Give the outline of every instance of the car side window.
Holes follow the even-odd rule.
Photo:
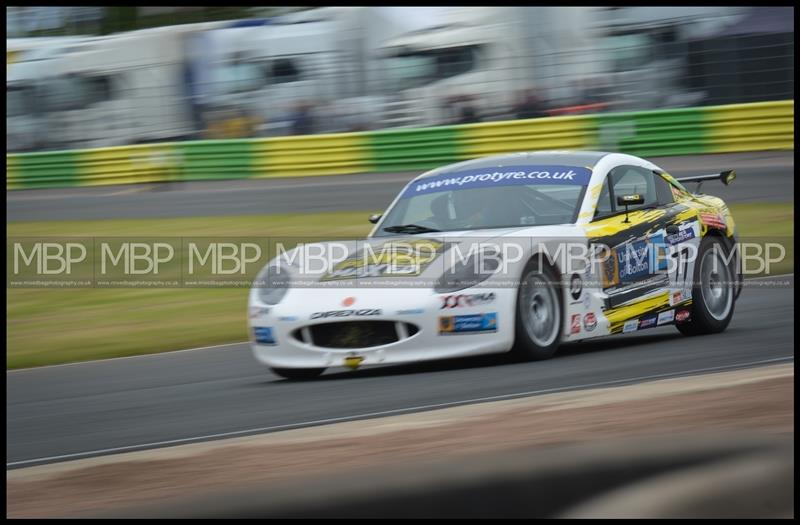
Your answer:
[[[672,191],[672,187],[669,182],[660,175],[655,174],[654,179],[658,201],[659,204],[669,204],[674,202],[674,196]]]
[[[658,204],[659,202],[655,181],[656,175],[651,171],[644,168],[633,166],[620,166],[613,169],[609,174],[613,187],[613,194],[615,199],[620,196],[634,194],[640,194],[644,199],[644,203],[636,206],[630,206],[628,210],[633,210]]]

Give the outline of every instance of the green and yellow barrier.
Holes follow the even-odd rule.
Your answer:
[[[370,171],[372,167],[368,160],[369,144],[366,134],[360,133],[318,135],[285,137],[252,141],[253,155],[253,166],[252,177],[286,177],[359,173]]]
[[[704,123],[706,148],[708,153],[736,152],[770,150],[792,150],[794,138],[793,101],[729,105],[704,108]]]
[[[518,151],[589,149],[624,152],[645,157],[771,150],[792,150],[794,146],[794,100],[706,107],[545,118],[414,129],[241,140],[207,140],[80,150],[7,155],[7,190],[22,189],[182,181],[309,176],[378,172],[420,171],[451,163],[478,157]]]

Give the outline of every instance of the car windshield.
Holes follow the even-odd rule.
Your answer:
[[[406,187],[394,206],[390,209],[375,236],[383,236],[431,231],[450,231],[574,223],[590,175],[590,169],[571,166],[511,166],[502,168],[476,169],[416,180]]]

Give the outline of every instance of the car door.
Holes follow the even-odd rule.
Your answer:
[[[649,169],[638,166],[623,165],[612,169],[607,176],[600,193],[593,221],[586,227],[590,244],[594,244],[596,250],[600,245],[606,250],[604,260],[599,269],[599,283],[607,298],[607,307],[611,309],[650,298],[654,310],[663,306],[663,299],[668,299],[667,306],[671,305],[672,299],[664,293],[677,289],[676,281],[682,278],[687,269],[685,262],[676,260],[683,254],[682,238],[694,235],[694,229],[690,235],[686,233],[688,218],[687,207],[676,203],[667,181]],[[618,204],[618,196],[640,194],[645,201],[641,204],[626,207]],[[643,309],[634,309],[630,311],[641,314]]]

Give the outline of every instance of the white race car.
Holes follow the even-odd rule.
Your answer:
[[[735,176],[732,171],[677,180],[652,163],[625,153],[548,151],[481,158],[432,170],[409,182],[383,215],[369,218],[376,225],[365,241],[306,243],[278,254],[258,275],[249,296],[249,325],[254,356],[277,374],[290,379],[312,379],[330,367],[350,367],[418,361],[505,352],[519,359],[543,359],[552,356],[561,343],[673,324],[685,335],[720,332],[729,324],[741,286],[734,220],[722,199],[690,193],[680,182],[719,179],[727,185]]]

